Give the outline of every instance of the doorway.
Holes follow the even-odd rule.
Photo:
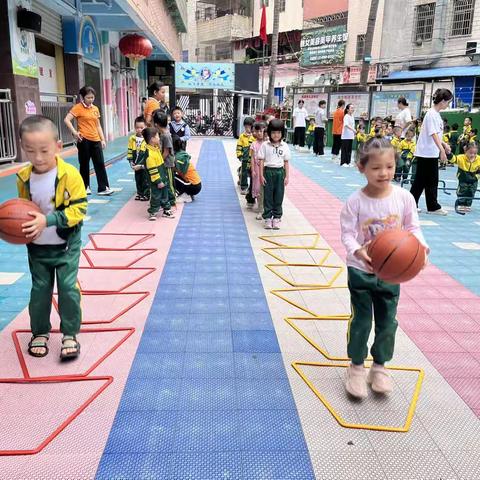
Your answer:
[[[99,108],[101,117],[100,118],[103,129],[104,127],[104,123],[103,119],[104,117],[104,113],[102,108],[103,104],[102,95],[101,81],[100,68],[99,68],[88,63],[84,62],[84,73],[85,85],[93,87],[96,93],[95,101],[95,105]]]

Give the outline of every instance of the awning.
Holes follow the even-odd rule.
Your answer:
[[[377,78],[378,82],[406,80],[424,80],[440,78],[446,78],[466,76],[480,76],[480,66],[463,66],[459,67],[451,67],[437,68],[418,70],[405,70],[392,72],[386,77]]]

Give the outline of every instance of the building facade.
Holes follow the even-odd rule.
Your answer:
[[[107,140],[126,134],[131,130],[134,118],[140,113],[141,97],[145,94],[148,81],[155,77],[155,71],[149,75],[160,63],[173,70],[172,62],[180,60],[182,54],[178,35],[187,30],[186,0],[154,0],[135,2],[124,0],[99,1],[65,0],[0,0],[0,9],[7,14],[0,16],[0,52],[5,62],[0,74],[0,109],[0,135],[9,141],[0,142],[0,161],[21,160],[21,153],[18,147],[17,132],[18,125],[27,115],[42,113],[52,118],[58,125],[63,143],[69,145],[74,141],[63,123],[63,118],[77,99],[79,89],[86,84],[94,87],[97,93],[95,102],[101,110],[101,118]],[[148,61],[141,62],[137,68],[118,50],[118,42],[128,32],[141,34],[152,42],[154,50]],[[173,75],[166,75],[170,88],[174,90]]]
[[[389,0],[388,7],[384,11],[383,30],[379,60],[381,65],[378,81],[383,83],[386,88],[392,88],[401,84],[412,87],[415,83],[425,87],[425,96],[428,104],[432,91],[440,86],[451,88],[455,94],[455,107],[480,107],[480,84],[476,81],[480,71],[479,63],[480,57],[480,2],[473,0]]]

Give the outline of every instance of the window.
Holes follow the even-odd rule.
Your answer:
[[[431,41],[433,36],[433,32],[434,24],[436,3],[427,3],[429,4],[420,5],[415,8],[415,21],[413,42]]]
[[[365,34],[360,34],[362,35],[357,35],[356,54],[356,61],[363,61],[365,52]]]
[[[471,35],[472,31],[473,18],[474,14],[475,0],[453,0],[453,8],[452,21],[450,35],[453,36],[462,36]]]
[[[280,12],[284,12],[285,10],[285,6],[286,0],[275,0],[279,2],[279,10]]]

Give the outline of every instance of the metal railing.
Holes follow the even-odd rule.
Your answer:
[[[0,89],[0,162],[5,162],[12,161],[16,158],[17,154],[15,132],[14,122],[13,105],[11,98],[11,91],[8,89]]]
[[[59,136],[64,146],[74,145],[74,138],[64,122],[64,118],[76,102],[76,96],[60,94],[44,93],[40,93],[41,105],[42,113],[53,121],[57,126],[59,132]]]

